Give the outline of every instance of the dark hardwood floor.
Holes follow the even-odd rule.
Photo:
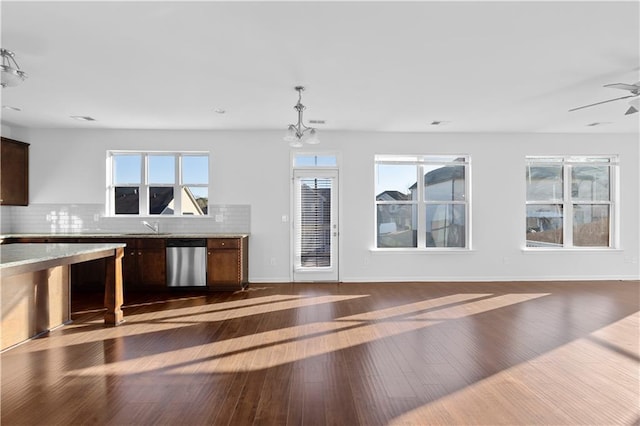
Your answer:
[[[124,325],[110,329],[102,325],[101,299],[88,296],[74,298],[74,323],[1,354],[1,425],[149,424],[188,425],[534,425],[631,425],[639,423],[639,330],[640,282],[595,282],[416,283],[340,284],[252,284],[247,291],[210,294],[172,292],[156,296],[126,295]]]

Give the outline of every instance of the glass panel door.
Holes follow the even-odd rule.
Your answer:
[[[294,270],[294,281],[338,281],[338,264],[337,249],[338,245],[337,200],[337,171],[331,170],[313,170],[309,171],[301,170],[296,170],[294,176],[294,218],[293,222],[294,252],[293,266]]]

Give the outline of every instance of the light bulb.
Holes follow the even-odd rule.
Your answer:
[[[319,144],[320,142],[319,137],[318,139],[317,133],[315,129],[311,129],[308,137],[305,142],[312,145]]]
[[[284,137],[284,141],[291,142],[296,140],[296,135],[295,128],[293,125],[289,125],[289,126],[286,133]]]
[[[289,146],[293,148],[299,148],[303,146],[302,142],[299,139],[295,138],[295,139],[289,142]]]

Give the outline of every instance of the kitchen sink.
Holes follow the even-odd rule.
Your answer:
[[[121,235],[131,237],[156,237],[169,236],[173,234],[169,233],[124,233]]]

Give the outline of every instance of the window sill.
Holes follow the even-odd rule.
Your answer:
[[[211,215],[126,215],[122,215],[118,215],[112,216],[108,215],[100,216],[100,219],[138,219],[151,220],[180,219],[188,218],[211,219],[215,217]]]
[[[601,247],[594,247],[576,248],[577,247],[564,248],[524,247],[520,250],[524,253],[598,253],[600,254],[606,252],[622,252],[625,251],[619,248]]]
[[[451,249],[443,248],[371,248],[369,251],[372,253],[391,253],[414,254],[467,254],[475,252],[475,250],[466,248],[449,248]]]

